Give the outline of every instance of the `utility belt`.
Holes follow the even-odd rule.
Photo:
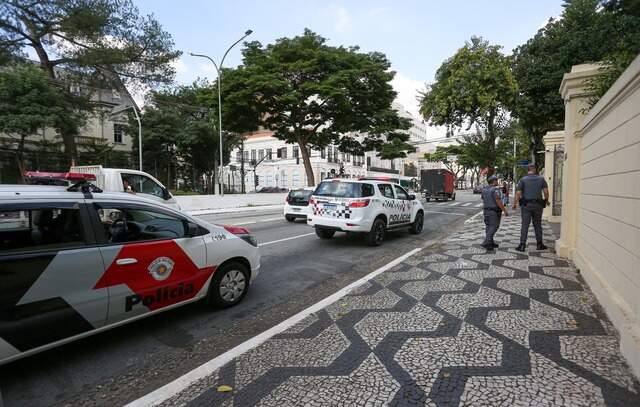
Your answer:
[[[487,208],[485,206],[484,210],[488,210],[498,212],[496,213],[501,213],[502,211],[501,209],[497,207],[493,207]]]
[[[529,200],[525,199],[521,199],[520,205],[524,207],[529,203],[533,203],[541,205],[542,207],[546,207],[548,202],[542,199],[531,199]]]

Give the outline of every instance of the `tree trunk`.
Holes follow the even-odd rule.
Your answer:
[[[25,167],[24,158],[24,152],[25,136],[21,136],[21,139],[18,146],[18,149],[15,156],[16,158],[18,169],[19,169],[21,182],[24,184],[25,182],[24,173],[26,169]]]
[[[496,149],[495,142],[496,138],[495,131],[495,124],[494,122],[496,114],[494,110],[489,111],[489,116],[487,124],[487,139],[486,141],[488,149],[486,159],[487,177],[489,177],[494,174],[495,169]]]
[[[300,137],[298,137],[298,144],[300,148],[300,154],[302,155],[304,167],[305,167],[305,171],[307,178],[307,186],[311,187],[315,185],[315,178],[313,172],[312,166],[311,165],[309,153],[307,149],[307,143]]]

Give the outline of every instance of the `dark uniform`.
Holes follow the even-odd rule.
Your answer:
[[[543,198],[543,189],[548,187],[546,180],[541,176],[534,174],[529,174],[521,178],[517,186],[517,190],[521,191],[521,200],[520,204],[521,208],[522,225],[521,230],[520,243],[522,246],[526,245],[527,236],[530,223],[533,222],[536,240],[539,245],[543,244],[542,229],[541,222],[542,214],[546,204]]]
[[[488,185],[482,191],[481,196],[484,207],[484,220],[486,227],[486,236],[482,245],[489,248],[495,244],[493,238],[499,227],[502,213],[502,211],[498,206],[496,202],[496,198],[500,198],[499,190],[497,186]]]

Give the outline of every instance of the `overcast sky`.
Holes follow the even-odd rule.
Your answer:
[[[267,44],[278,38],[300,35],[306,27],[329,39],[331,45],[359,45],[363,51],[380,51],[387,55],[397,73],[393,85],[398,93],[398,100],[412,113],[417,115],[417,91],[433,80],[437,68],[473,35],[481,36],[493,43],[503,45],[505,53],[510,54],[512,49],[529,39],[548,19],[562,13],[562,0],[452,0],[445,1],[419,0],[318,1],[313,0],[213,0],[134,0],[143,14],[153,13],[167,31],[172,34],[177,48],[186,53],[176,64],[178,82],[189,83],[198,77],[215,78],[215,70],[204,60],[189,56],[188,52],[208,54],[218,63],[227,47],[243,35],[248,28],[255,32],[248,38]],[[231,51],[225,62],[225,67],[235,66],[241,63],[240,46]]]

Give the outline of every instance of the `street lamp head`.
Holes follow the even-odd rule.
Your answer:
[[[245,34],[245,35],[249,35],[253,33],[254,32],[250,29],[246,31]]]

